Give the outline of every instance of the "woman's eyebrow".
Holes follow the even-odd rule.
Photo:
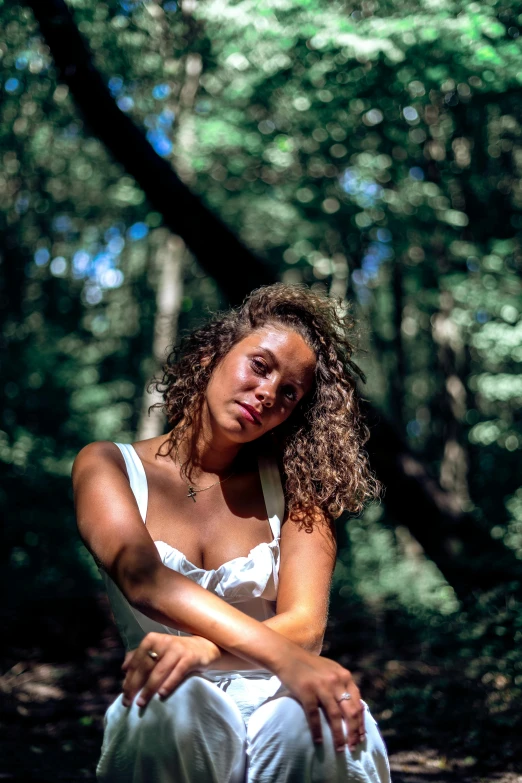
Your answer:
[[[259,350],[264,352],[269,355],[271,359],[276,366],[279,366],[279,363],[274,353],[270,349],[263,346],[257,346],[256,348]]]

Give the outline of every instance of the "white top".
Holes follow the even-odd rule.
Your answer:
[[[261,483],[268,519],[274,538],[270,543],[263,542],[252,549],[247,556],[237,557],[223,564],[217,569],[205,570],[194,565],[178,550],[162,541],[154,542],[164,564],[224,599],[228,603],[252,617],[261,621],[275,615],[275,604],[277,595],[280,552],[280,530],[285,508],[284,497],[279,471],[275,457],[258,456],[258,464]],[[148,632],[167,633],[177,635],[192,635],[175,628],[158,623],[132,607],[115,583],[104,570],[99,569],[107,590],[116,623],[126,649],[135,649]],[[130,484],[142,518],[145,524],[148,502],[148,485],[143,463],[131,444],[116,443],[124,457]]]

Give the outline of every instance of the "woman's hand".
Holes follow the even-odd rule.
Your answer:
[[[322,743],[320,712],[321,706],[331,728],[335,749],[342,752],[347,744],[352,752],[365,738],[365,709],[360,697],[360,692],[349,671],[330,659],[319,657],[301,649],[296,655],[289,656],[283,664],[278,667],[277,675],[288,689],[303,705],[314,743]],[[348,724],[348,738],[346,739],[343,724],[343,718]],[[343,693],[348,693],[352,698],[338,702]]]
[[[127,653],[121,669],[126,673],[123,685],[123,706],[130,706],[137,693],[142,690],[136,704],[144,708],[156,692],[163,698],[169,695],[190,672],[204,670],[220,657],[221,651],[219,647],[208,640],[198,636],[173,636],[169,634],[151,632],[145,637],[137,648]],[[154,651],[159,656],[155,660],[149,656],[148,651]]]

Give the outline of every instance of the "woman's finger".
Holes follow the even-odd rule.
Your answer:
[[[128,651],[125,656],[124,661],[121,667],[121,670],[125,672],[128,668],[137,649],[133,649],[135,650]]]
[[[165,698],[171,694],[180,684],[190,672],[195,670],[182,663],[184,661],[180,661],[163,682],[158,692],[161,698]]]
[[[311,698],[302,700],[301,703],[305,712],[305,715],[310,728],[313,742],[319,744],[323,742],[322,729],[321,724],[320,709],[317,700]]]
[[[357,746],[365,737],[364,711],[364,707],[358,695],[352,692],[352,699],[348,700],[344,700],[340,703],[348,728],[348,743],[350,750],[354,751]]]
[[[344,714],[338,701],[330,695],[322,698],[322,705],[331,730],[334,746],[337,751],[344,751],[347,742],[344,725]]]
[[[168,652],[158,661],[150,673],[142,688],[136,703],[141,707],[146,706],[155,693],[159,692],[164,686],[165,681],[172,675],[180,663],[180,658],[179,653],[173,652]],[[180,665],[179,672],[184,668]]]
[[[365,703],[361,701],[361,708],[359,722],[359,742],[361,743],[365,741],[366,737],[366,708]]]
[[[124,706],[130,706],[137,692],[143,687],[155,665],[154,661],[140,650],[133,658],[129,665],[123,685],[123,702]]]

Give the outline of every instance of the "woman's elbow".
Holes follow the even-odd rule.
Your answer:
[[[323,647],[324,635],[324,631],[319,634],[312,635],[306,648],[311,653],[319,656],[321,654]]]
[[[161,575],[161,571],[164,567],[161,562],[153,561],[145,557],[141,562],[134,559],[131,564],[121,563],[119,568],[115,568],[118,586],[126,598],[133,607],[141,610],[146,607],[154,604],[158,591]]]
[[[312,654],[320,655],[323,645],[325,629],[321,627],[313,627],[306,625],[299,628],[298,638],[295,640],[297,644]]]
[[[268,625],[281,634],[287,637],[293,642],[307,651],[317,655],[321,653],[325,631],[325,622],[321,619],[310,618],[309,614],[302,611],[288,611],[278,614],[266,621]]]

